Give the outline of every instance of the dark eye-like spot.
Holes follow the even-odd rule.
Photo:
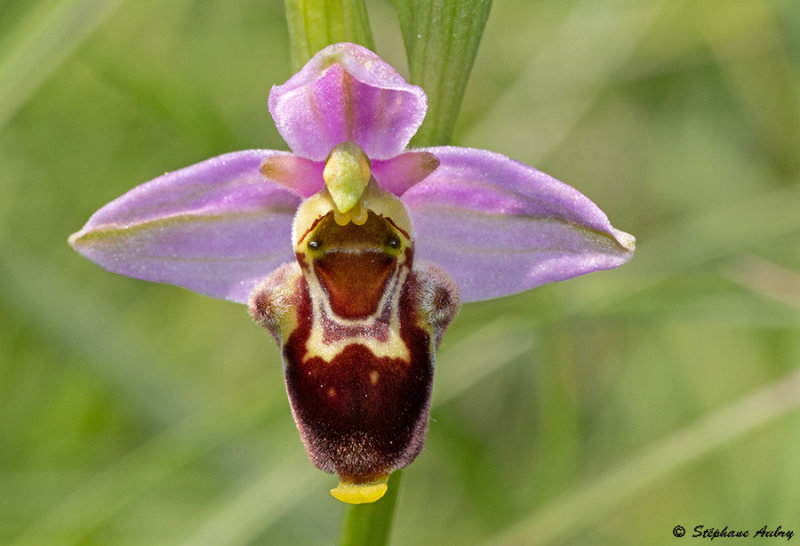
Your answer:
[[[388,242],[388,246],[393,249],[399,249],[401,245],[401,243],[400,239],[397,235],[393,235],[389,238]]]
[[[308,243],[308,248],[311,250],[317,250],[321,247],[321,243],[316,239],[311,239]]]

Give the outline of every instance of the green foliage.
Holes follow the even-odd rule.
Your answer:
[[[674,525],[759,528],[766,523],[793,528],[800,499],[796,455],[800,448],[797,367],[800,362],[800,251],[800,133],[800,6],[791,1],[510,0],[493,5],[451,142],[496,150],[551,173],[592,197],[619,227],[639,237],[638,256],[623,268],[464,308],[439,353],[427,449],[403,474],[391,544],[667,544]],[[17,97],[0,137],[0,544],[176,544],[335,544],[344,508],[327,493],[337,479],[313,469],[297,436],[284,391],[279,355],[272,339],[239,306],[108,274],[71,251],[65,241],[98,207],[147,179],[220,153],[252,147],[285,148],[266,111],[268,87],[290,77],[288,38],[280,3],[197,0],[126,2],[85,28],[54,37],[47,20],[90,2],[45,0],[0,6],[0,97]],[[391,3],[369,5],[379,53],[390,59],[403,59]],[[32,79],[7,78],[7,59],[21,59]]]
[[[394,0],[410,67],[410,82],[422,86],[428,96],[429,112],[413,141],[414,145],[423,146],[448,144],[456,122],[467,82],[490,10],[492,0]]]

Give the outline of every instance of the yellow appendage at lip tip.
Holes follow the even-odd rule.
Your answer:
[[[331,495],[335,497],[339,501],[351,504],[358,504],[371,503],[376,501],[383,497],[387,490],[388,474],[372,482],[361,484],[348,483],[340,481],[338,486],[330,491]]]

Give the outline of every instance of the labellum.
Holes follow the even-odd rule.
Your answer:
[[[272,333],[281,345],[287,390],[297,426],[312,462],[321,469],[339,475],[339,486],[331,491],[337,499],[350,503],[373,502],[384,494],[389,473],[408,465],[422,450],[427,427],[436,345],[460,306],[456,286],[437,265],[414,262],[414,233],[410,218],[401,200],[382,189],[372,175],[368,158],[358,146],[349,142],[336,146],[326,161],[323,175],[326,187],[300,205],[293,226],[293,241],[297,261],[277,269],[252,292],[249,308],[255,319]]]

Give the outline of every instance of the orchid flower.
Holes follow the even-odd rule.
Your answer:
[[[461,303],[499,297],[625,263],[634,254],[635,238],[612,227],[603,211],[578,191],[531,167],[490,151],[457,147],[406,148],[427,112],[424,90],[409,83],[373,52],[357,45],[342,42],[323,49],[285,83],[270,89],[269,111],[292,152],[252,150],[229,153],[159,177],[132,190],[98,210],[68,241],[80,254],[113,272],[151,281],[175,284],[212,297],[247,304],[254,319],[272,333],[282,350],[287,390],[295,420],[312,463],[339,476],[339,485],[331,494],[347,503],[372,502],[384,495],[388,474],[409,464],[421,451],[427,430],[435,350]]]

